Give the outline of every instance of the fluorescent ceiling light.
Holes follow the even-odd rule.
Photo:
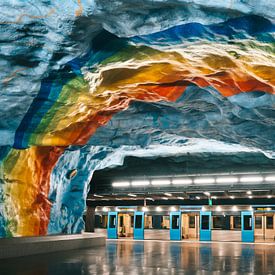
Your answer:
[[[152,185],[157,186],[170,185],[170,180],[152,180],[151,183]]]
[[[217,199],[217,196],[213,196],[210,198],[214,199]]]
[[[218,212],[222,211],[222,208],[219,206],[217,206],[216,209],[216,211],[220,211]]]
[[[263,181],[263,177],[261,176],[245,176],[240,178],[240,182],[259,182]]]
[[[106,212],[109,210],[107,207],[103,207],[102,209],[105,213]]]
[[[205,192],[203,193],[207,196],[210,196],[211,195],[210,192]]]
[[[192,179],[190,178],[179,178],[175,179],[172,179],[172,184],[177,185],[193,184],[192,183]]]
[[[170,193],[164,193],[164,195],[171,197],[173,195]]]
[[[250,200],[251,198],[252,200],[253,196],[248,196]]]
[[[160,199],[164,200],[168,200],[168,198],[167,197],[163,197]]]
[[[232,211],[238,211],[238,207],[237,206],[233,206],[232,209]]]
[[[271,181],[271,182],[275,181],[275,175],[269,175],[271,176],[266,176],[265,179],[265,181]]]
[[[268,195],[267,198],[272,198],[272,195]]]
[[[148,197],[144,199],[154,201],[154,199],[150,197]]]
[[[174,207],[170,207],[170,211],[175,211],[178,210]]]
[[[113,182],[112,185],[114,187],[127,187],[131,184],[130,183],[125,181],[126,182]]]
[[[177,199],[184,200],[184,197],[177,197]]]
[[[133,186],[147,186],[151,183],[147,180],[141,180],[139,181],[132,181],[131,184]]]
[[[102,197],[104,196],[100,195],[94,194],[94,197],[104,198]]]
[[[217,179],[216,177],[216,182],[219,183],[234,183],[238,182],[238,178],[236,177],[218,177]]]
[[[156,211],[160,212],[161,210],[162,212],[162,208],[158,206],[157,208],[156,206]]]
[[[137,197],[137,195],[129,193],[128,196],[133,197]]]
[[[252,193],[250,190],[246,192],[246,194],[251,195]]]
[[[231,199],[234,199],[236,197],[234,196],[230,196]]]
[[[148,208],[146,207],[142,207],[142,211],[144,211],[144,212],[148,211]]]
[[[215,179],[213,178],[195,178],[194,181],[195,184],[208,184],[215,183]]]
[[[197,198],[195,199],[200,200],[200,197],[198,196],[195,197]]]

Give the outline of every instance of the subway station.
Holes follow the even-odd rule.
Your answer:
[[[62,275],[217,274],[275,274],[275,29],[275,0],[68,0],[62,1],[0,0],[0,275]]]

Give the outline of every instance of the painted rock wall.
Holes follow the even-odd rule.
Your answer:
[[[183,0],[133,1],[41,1],[11,1],[5,0],[1,2],[0,17],[1,60],[0,127],[0,236],[5,237],[80,232],[83,228],[82,215],[89,183],[94,170],[122,164],[125,156],[178,156],[188,153],[218,153],[261,152],[273,159],[275,155],[274,132],[275,128],[274,51],[274,1],[268,1],[187,1]]]

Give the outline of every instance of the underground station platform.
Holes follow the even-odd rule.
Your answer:
[[[0,0],[0,275],[113,275],[234,274],[275,274],[275,34],[275,0],[62,0]]]

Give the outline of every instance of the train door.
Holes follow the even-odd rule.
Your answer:
[[[201,211],[200,214],[200,240],[203,241],[211,241],[212,236],[211,233],[211,212],[209,211]]]
[[[181,240],[181,212],[177,211],[175,212],[170,212],[170,240]]]
[[[125,213],[119,213],[118,216],[118,237],[121,238],[129,238],[133,237],[134,216],[133,214]]]
[[[134,217],[134,239],[143,240],[144,238],[144,219],[145,217],[144,212],[137,212],[136,210]]]
[[[241,221],[242,227],[242,241],[245,242],[254,242],[254,223],[253,212],[251,211],[242,211],[241,213],[242,223]]]
[[[107,237],[110,239],[117,239],[118,237],[118,212],[109,212],[108,215],[107,233]]]

